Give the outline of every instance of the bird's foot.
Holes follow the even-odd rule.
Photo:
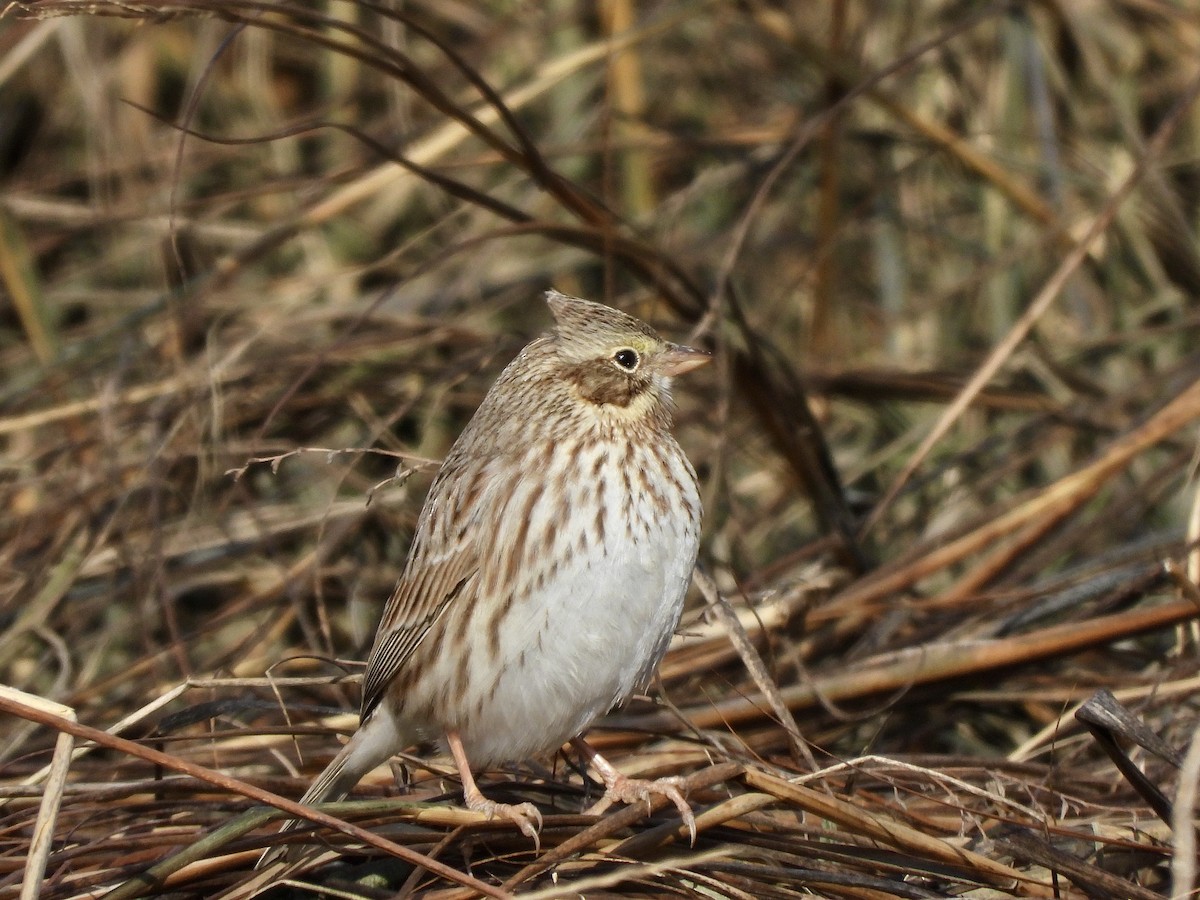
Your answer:
[[[697,830],[694,815],[682,792],[687,788],[686,779],[674,776],[651,780],[635,779],[622,774],[581,737],[575,737],[572,743],[601,776],[606,788],[605,796],[586,812],[597,815],[608,809],[613,803],[619,801],[629,804],[643,802],[650,806],[651,797],[655,795],[666,797],[674,804],[689,832],[691,844],[695,845]]]
[[[467,807],[472,810],[484,813],[490,820],[497,817],[507,819],[517,825],[521,832],[534,841],[540,851],[540,842],[539,835],[543,822],[541,812],[531,803],[509,804],[493,801],[476,791],[465,793],[464,799]]]
[[[463,787],[464,802],[469,809],[486,814],[489,819],[500,817],[513,822],[521,832],[534,841],[536,850],[540,851],[540,832],[543,820],[540,812],[532,803],[506,804],[491,800],[483,795],[476,784],[459,731],[449,729],[446,733],[446,740],[459,772]]]
[[[674,776],[651,780],[631,778],[614,770],[610,771],[597,767],[603,778],[606,788],[605,796],[588,810],[588,814],[598,815],[618,801],[628,804],[644,802],[649,806],[651,797],[658,795],[665,797],[673,803],[679,812],[683,822],[687,826],[692,845],[695,844],[697,833],[694,815],[683,794],[686,787],[686,779]]]

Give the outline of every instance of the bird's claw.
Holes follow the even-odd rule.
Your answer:
[[[534,841],[536,849],[540,851],[540,833],[543,823],[542,813],[531,803],[509,804],[498,802],[481,796],[476,798],[467,798],[467,808],[483,813],[490,819],[499,817],[510,821],[516,825],[522,833]]]
[[[683,823],[687,826],[692,846],[696,842],[697,830],[693,811],[682,794],[687,786],[686,779],[674,776],[652,780],[636,779],[617,773],[613,778],[606,778],[606,795],[588,810],[588,814],[598,815],[618,801],[628,804],[644,802],[650,807],[650,798],[654,795],[660,795],[670,800],[679,812]]]

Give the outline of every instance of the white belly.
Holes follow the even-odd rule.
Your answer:
[[[698,548],[700,507],[693,471],[673,440],[665,461],[656,464],[648,452],[601,444],[577,454],[568,470],[529,472],[518,482],[505,485],[511,496],[493,542],[493,566],[483,566],[484,572],[516,571],[519,585],[487,651],[474,653],[464,696],[452,698],[440,728],[458,728],[471,762],[477,766],[530,757],[556,749],[650,679],[676,628]],[[659,466],[648,490],[633,473]],[[491,627],[480,605],[471,629]],[[481,597],[494,587],[485,578],[480,585]],[[565,493],[555,485],[572,485]]]

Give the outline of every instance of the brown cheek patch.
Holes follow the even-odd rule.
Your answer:
[[[605,384],[588,398],[601,405],[611,405],[624,408],[629,406],[636,394],[631,384],[625,379],[618,376],[615,381]]]
[[[590,362],[576,365],[568,371],[567,377],[575,386],[580,396],[593,403],[600,405],[612,405],[624,408],[629,406],[636,396],[644,390],[633,382],[626,376],[616,371],[605,362]]]

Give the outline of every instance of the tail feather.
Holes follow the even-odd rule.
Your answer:
[[[314,781],[299,800],[301,804],[310,805],[327,801],[331,802],[344,799],[367,771],[379,762],[366,763],[359,748],[361,731],[358,731]]]
[[[372,712],[347,743],[310,786],[298,802],[304,805],[343,800],[365,774],[384,762],[404,746],[393,719],[386,711],[386,707],[381,705]],[[287,854],[287,848],[276,848],[263,854],[256,867],[261,868]],[[280,833],[292,830],[300,826],[304,820],[292,819],[284,824]]]

